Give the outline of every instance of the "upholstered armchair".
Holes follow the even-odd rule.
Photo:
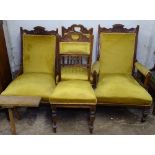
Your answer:
[[[34,30],[30,31],[29,30],[25,30],[21,28],[21,58],[22,56],[20,70],[17,76],[2,93],[1,95],[8,96],[38,96],[42,98],[42,100],[47,101],[51,95],[51,94],[55,87],[56,67],[56,62],[57,40],[58,30],[54,31],[46,31],[45,28],[41,27],[37,26],[39,27],[34,27]]]
[[[137,43],[138,37],[139,26],[130,29],[124,28],[124,26],[120,24],[113,25],[113,28],[108,28],[103,27],[102,29],[99,25],[98,32],[99,42],[98,47],[99,51],[97,60],[92,67],[93,81],[93,85],[95,89],[95,93],[97,98],[97,105],[116,106],[126,106],[137,107],[142,108],[143,112],[142,113],[142,117],[141,121],[145,121],[147,115],[150,107],[152,103],[152,99],[150,95],[147,91],[147,86],[150,75],[149,70],[143,65],[136,60]],[[142,74],[146,78],[143,84],[138,82],[135,71],[137,71]]]
[[[82,68],[78,66],[74,67],[70,66],[63,66],[61,72],[61,80],[79,79],[80,80],[87,80],[88,76],[87,75],[87,70],[86,68]],[[93,28],[88,29],[86,28],[82,25],[73,24],[73,25],[67,28],[63,27],[62,28],[62,37],[63,37],[69,33],[71,32],[76,33],[81,33],[85,36],[89,38],[89,37],[93,35]],[[77,46],[76,47],[77,43],[72,44],[74,43],[70,44],[61,43],[60,50],[62,52],[67,53],[64,51],[70,52],[74,51],[83,53],[84,54],[89,54],[90,50],[89,44],[85,45],[84,43],[80,43],[82,44]],[[72,62],[77,60],[75,60],[75,59],[79,59],[76,61],[80,61],[82,64],[85,58],[80,57],[82,58],[74,58],[74,60],[72,58]],[[78,37],[78,34],[75,34],[71,36],[75,39]],[[63,61],[69,61],[68,58],[63,58]],[[91,79],[92,81],[92,76]]]

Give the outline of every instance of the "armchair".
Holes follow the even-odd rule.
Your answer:
[[[98,47],[99,53],[97,62],[93,65],[92,69],[93,79],[93,85],[95,89],[95,93],[97,98],[97,105],[116,106],[125,106],[138,107],[142,108],[142,116],[141,121],[144,122],[152,103],[152,98],[145,88],[147,88],[147,84],[150,76],[149,70],[147,69],[141,64],[136,61],[136,55],[137,45],[139,26],[130,29],[124,28],[124,26],[120,24],[113,25],[113,28],[108,28],[103,27],[102,29],[99,25],[98,31],[99,41]],[[134,72],[136,67],[138,71],[146,77],[143,87],[137,82]]]

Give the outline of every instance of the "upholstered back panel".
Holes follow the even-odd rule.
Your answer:
[[[80,36],[78,35],[74,34],[76,35],[72,35],[73,40],[74,39],[76,39]],[[90,36],[90,34],[81,33],[84,35],[89,38]],[[64,33],[64,35],[67,35],[69,33]]]
[[[131,74],[132,72],[133,65],[134,51],[136,34],[134,33],[100,33],[100,74],[113,73],[127,74]]]
[[[23,72],[26,73],[37,73],[35,72],[42,73],[49,73],[53,75],[54,75],[55,71],[55,58],[56,40],[56,36],[54,35],[35,35],[23,34]]]
[[[60,54],[90,54],[90,43],[88,42],[60,42],[59,44],[60,50]]]

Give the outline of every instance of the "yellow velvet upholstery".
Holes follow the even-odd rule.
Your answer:
[[[89,55],[90,53],[90,43],[88,42],[61,42],[59,43],[60,47],[59,45],[60,49],[60,54],[85,54]]]
[[[86,68],[80,67],[64,66],[66,67],[61,67],[61,80],[76,80],[74,79],[81,80],[88,80],[88,69]]]
[[[91,103],[96,103],[96,97],[94,92],[92,88],[90,83],[88,81],[78,80],[70,80],[68,81],[63,81],[59,82],[57,86],[52,94],[51,98],[49,99],[54,103],[66,103],[70,104],[75,103],[80,103],[78,104],[86,103],[90,104]]]
[[[43,73],[24,73],[18,77],[12,82],[9,85],[2,93],[1,95],[5,95],[26,96],[38,96],[43,98],[44,99],[48,99],[53,91],[55,87],[55,82],[54,78],[51,74]]]
[[[73,40],[77,40],[79,37],[79,35],[77,34],[72,34],[72,38]],[[88,38],[90,37],[90,34],[81,33],[84,35]],[[69,34],[67,33],[63,34],[65,35]]]
[[[99,74],[100,64],[100,62],[99,61],[96,61],[92,66],[91,70],[92,74],[95,70],[97,74]]]
[[[100,36],[100,74],[118,73],[123,74],[130,74],[131,76],[133,66],[134,48],[135,44],[135,40],[136,34],[134,33],[101,33]]]
[[[152,101],[152,99],[148,92],[141,86],[139,84],[132,76],[123,74],[105,74],[99,81],[96,89],[95,92],[98,102],[99,103],[105,103],[120,104],[141,105],[139,106],[143,105],[150,106]]]
[[[55,58],[56,40],[56,36],[54,35],[35,35],[23,34],[23,72],[26,73],[49,73],[54,76],[55,70]]]
[[[149,69],[148,70],[145,66],[138,62],[136,62],[135,65],[136,69],[140,72],[146,77],[149,72],[150,72]]]

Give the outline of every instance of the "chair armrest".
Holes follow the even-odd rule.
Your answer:
[[[93,88],[96,88],[98,80],[99,74],[99,68],[100,64],[99,61],[96,61],[92,66],[91,71],[93,79],[93,83],[92,81],[93,85]]]
[[[148,69],[142,64],[138,62],[136,62],[135,65],[136,69],[142,74],[144,74],[142,75],[146,77],[150,71],[148,70],[150,69]]]
[[[56,86],[59,82],[59,75],[56,75],[56,80],[55,78]]]
[[[148,89],[149,79],[150,81],[151,75],[151,74],[148,68],[147,68],[142,64],[138,62],[136,62],[135,65],[135,67],[139,72],[140,73],[145,77],[143,85],[145,89]]]
[[[92,65],[91,71],[92,75],[95,71],[98,75],[99,73],[99,68],[100,64],[99,61],[97,61]]]

